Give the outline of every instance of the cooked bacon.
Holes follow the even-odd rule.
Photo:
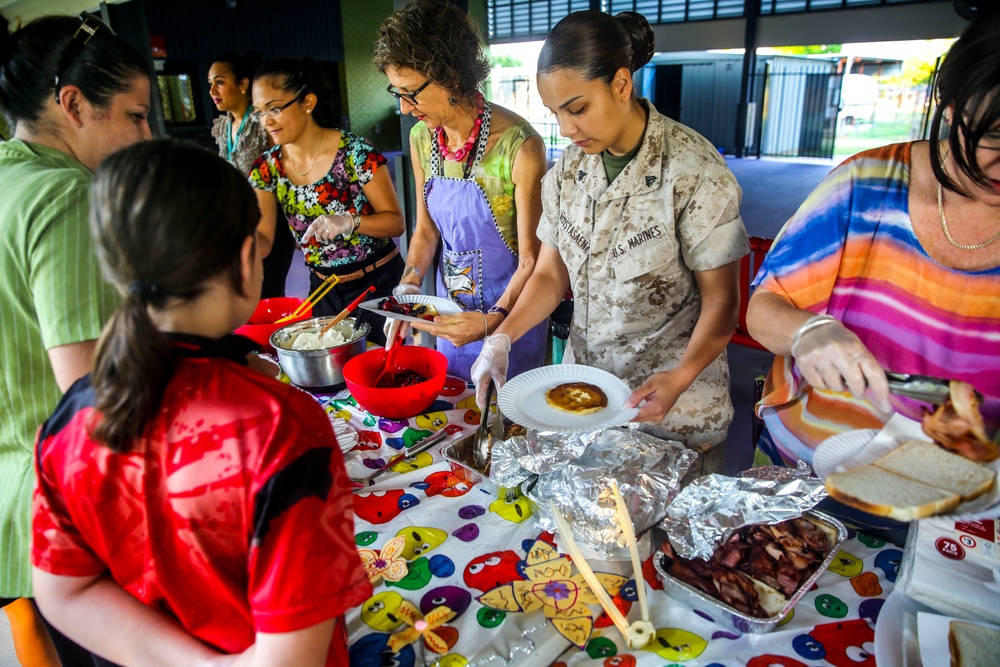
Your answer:
[[[814,523],[800,517],[791,520],[790,522],[799,537],[805,541],[809,548],[817,552],[825,555],[830,549],[829,536]]]
[[[772,525],[743,527],[714,552],[709,561],[682,558],[674,552],[667,540],[662,547],[665,568],[668,574],[746,614],[758,617],[767,617],[760,605],[757,592],[750,577],[771,587],[787,596],[793,595],[832,548],[826,533],[809,520],[799,518]]]
[[[987,437],[979,406],[979,400],[973,387],[966,382],[950,381],[950,397],[932,413],[925,411],[922,421],[923,431],[943,448],[977,462],[988,462],[1000,458],[1000,448]]]

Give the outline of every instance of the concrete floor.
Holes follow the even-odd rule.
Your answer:
[[[728,163],[743,189],[742,213],[748,233],[752,236],[774,237],[785,221],[794,213],[798,206],[834,165],[832,161],[772,159],[729,159]],[[768,353],[736,345],[729,345],[728,352],[731,375],[731,392],[735,410],[735,418],[729,429],[725,461],[727,472],[732,473],[748,468],[752,461],[754,445],[751,438],[754,378],[767,373],[773,356]],[[308,292],[308,276],[300,259],[296,257],[286,283],[288,295],[305,296]],[[10,640],[6,616],[0,612],[0,667],[19,667]]]

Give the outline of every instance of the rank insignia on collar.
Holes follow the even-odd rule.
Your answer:
[[[646,186],[648,187],[652,186],[652,184],[656,182],[657,178],[656,176],[646,176],[645,178]]]
[[[585,178],[586,177],[586,173],[582,170],[578,170],[578,177],[577,175],[578,181],[582,182]]]

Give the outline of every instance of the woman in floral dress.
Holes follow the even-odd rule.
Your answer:
[[[249,174],[250,183],[256,188],[262,216],[261,231],[270,240],[273,236],[277,208],[279,204],[310,270],[310,287],[312,291],[331,275],[338,275],[339,283],[312,309],[315,316],[332,315],[341,311],[353,298],[372,285],[376,287],[373,298],[389,296],[402,275],[404,263],[392,238],[404,232],[403,218],[384,157],[365,138],[336,128],[337,116],[321,71],[314,62],[304,59],[282,59],[262,64],[253,82],[253,107],[275,145],[255,162]],[[376,326],[368,338],[373,342],[384,343],[384,334]]]

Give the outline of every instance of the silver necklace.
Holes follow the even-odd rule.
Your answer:
[[[942,184],[938,181],[937,188],[937,201],[940,220],[942,230],[948,242],[955,247],[964,250],[976,250],[984,248],[992,244],[1000,238],[1000,230],[986,241],[975,244],[962,244],[955,241],[949,231],[946,220],[943,205],[943,189]],[[946,161],[949,155],[947,150],[941,162],[941,169],[944,170]]]
[[[305,171],[298,171],[296,168],[296,173],[300,176],[307,176],[311,171],[317,158],[319,153],[322,146],[322,142],[324,137],[322,132],[320,138],[317,148],[317,150]]]

